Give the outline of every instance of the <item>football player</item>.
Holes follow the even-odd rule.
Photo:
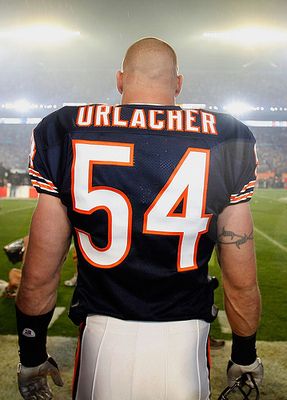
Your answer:
[[[233,343],[228,375],[230,385],[244,373],[249,373],[260,384],[263,373],[261,361],[257,357],[255,343],[260,311],[260,296],[257,283],[252,221],[248,203],[252,195],[255,183],[256,158],[254,150],[255,140],[249,129],[231,116],[199,110],[183,110],[174,100],[181,90],[183,79],[178,72],[176,53],[167,43],[155,38],[144,38],[133,44],[126,53],[122,71],[117,72],[117,87],[123,97],[120,105],[93,104],[79,107],[66,107],[46,117],[34,130],[30,159],[30,177],[40,195],[32,221],[29,244],[16,306],[20,353],[18,384],[23,398],[47,399],[52,397],[47,381],[47,375],[51,374],[56,384],[63,385],[56,362],[48,355],[46,348],[47,327],[53,313],[61,267],[73,235],[78,257],[78,278],[70,310],[70,318],[81,327],[75,366],[73,398],[79,400],[98,400],[210,399],[209,381],[208,338],[210,323],[216,316],[213,298],[213,284],[208,275],[208,265],[213,249],[217,245],[223,280],[226,312],[233,331]],[[47,258],[47,247],[53,250]]]

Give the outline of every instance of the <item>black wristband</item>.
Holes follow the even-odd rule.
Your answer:
[[[257,358],[256,347],[256,333],[250,336],[239,336],[232,332],[232,346],[231,359],[234,363],[242,365],[249,365],[253,363]]]
[[[33,367],[45,362],[48,356],[46,350],[47,329],[53,315],[54,309],[45,314],[37,316],[31,316],[24,314],[16,305],[16,317],[17,325],[20,361],[25,367]]]

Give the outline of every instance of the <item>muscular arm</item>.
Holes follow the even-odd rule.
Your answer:
[[[68,251],[70,245],[71,235],[71,230],[68,218],[67,219],[66,209],[58,198],[44,194],[39,195],[38,204],[33,216],[30,231],[28,247],[22,274],[21,283],[19,288],[16,302],[19,309],[24,313],[31,316],[44,314],[51,310],[55,305],[56,301],[56,293],[60,275],[60,269]]]
[[[242,203],[225,208],[218,218],[218,236],[217,253],[222,272],[225,308],[227,316],[233,332],[241,336],[249,336],[255,333],[259,322],[261,307],[260,294],[257,282],[256,266],[256,262],[253,237],[253,224],[250,209],[248,203]]]

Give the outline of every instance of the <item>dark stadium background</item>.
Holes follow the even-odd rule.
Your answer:
[[[170,43],[177,51],[180,71],[184,76],[184,88],[178,99],[179,104],[197,104],[213,111],[230,112],[248,125],[256,137],[259,160],[258,187],[252,205],[254,215],[260,285],[262,290],[263,313],[258,346],[265,365],[266,375],[261,398],[271,400],[286,400],[287,383],[284,378],[287,370],[286,347],[287,317],[286,278],[287,156],[287,1],[243,0],[176,0],[93,0],[14,0],[6,1],[0,0],[0,226],[0,279],[7,279],[10,266],[2,249],[6,243],[26,234],[35,202],[31,200],[2,199],[6,187],[28,186],[27,165],[31,133],[36,121],[67,103],[84,103],[97,102],[118,103],[120,99],[115,86],[115,73],[121,66],[121,61],[128,46],[141,37],[156,36]],[[1,378],[0,399],[16,398],[15,367],[17,360],[16,336],[5,336],[16,333],[13,312],[13,300],[0,298],[0,332],[1,336],[0,357],[0,374]],[[35,37],[30,41],[13,37],[14,29],[38,24],[51,25],[79,33],[69,40],[50,43]],[[55,399],[69,398],[74,340],[70,349],[65,337],[51,342],[53,354],[57,355],[68,385],[66,392],[59,392]],[[261,42],[255,44],[252,30],[243,43],[215,40],[203,34],[257,27],[261,30]],[[215,354],[213,380],[214,396],[225,384],[225,367],[229,352],[228,341],[225,350]],[[72,289],[64,287],[63,280],[71,277],[73,268],[70,254],[63,275],[59,296],[59,305],[67,307]],[[77,333],[64,313],[50,331],[50,335],[72,336]],[[228,340],[230,335],[223,333],[216,321],[213,333]],[[272,30],[281,31],[281,40],[272,40]],[[216,295],[217,304],[222,308],[222,294],[219,288]],[[220,275],[214,258],[211,263],[211,272]]]

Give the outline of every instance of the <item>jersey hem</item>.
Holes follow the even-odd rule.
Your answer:
[[[58,193],[56,193],[48,191],[43,190],[33,185],[34,188],[36,189],[37,193],[41,194],[45,194],[55,197],[60,198],[60,194]]]
[[[87,313],[86,315],[81,318],[74,317],[69,312],[69,317],[76,325],[80,325],[88,316],[101,315],[109,317],[111,317],[119,319],[126,321],[150,322],[171,322],[193,320],[202,320],[209,323],[213,321],[214,317],[210,315],[209,317],[205,316],[206,317],[196,315],[192,316],[166,317],[168,318],[134,318],[117,314],[118,313],[111,313],[96,311],[92,313]]]

